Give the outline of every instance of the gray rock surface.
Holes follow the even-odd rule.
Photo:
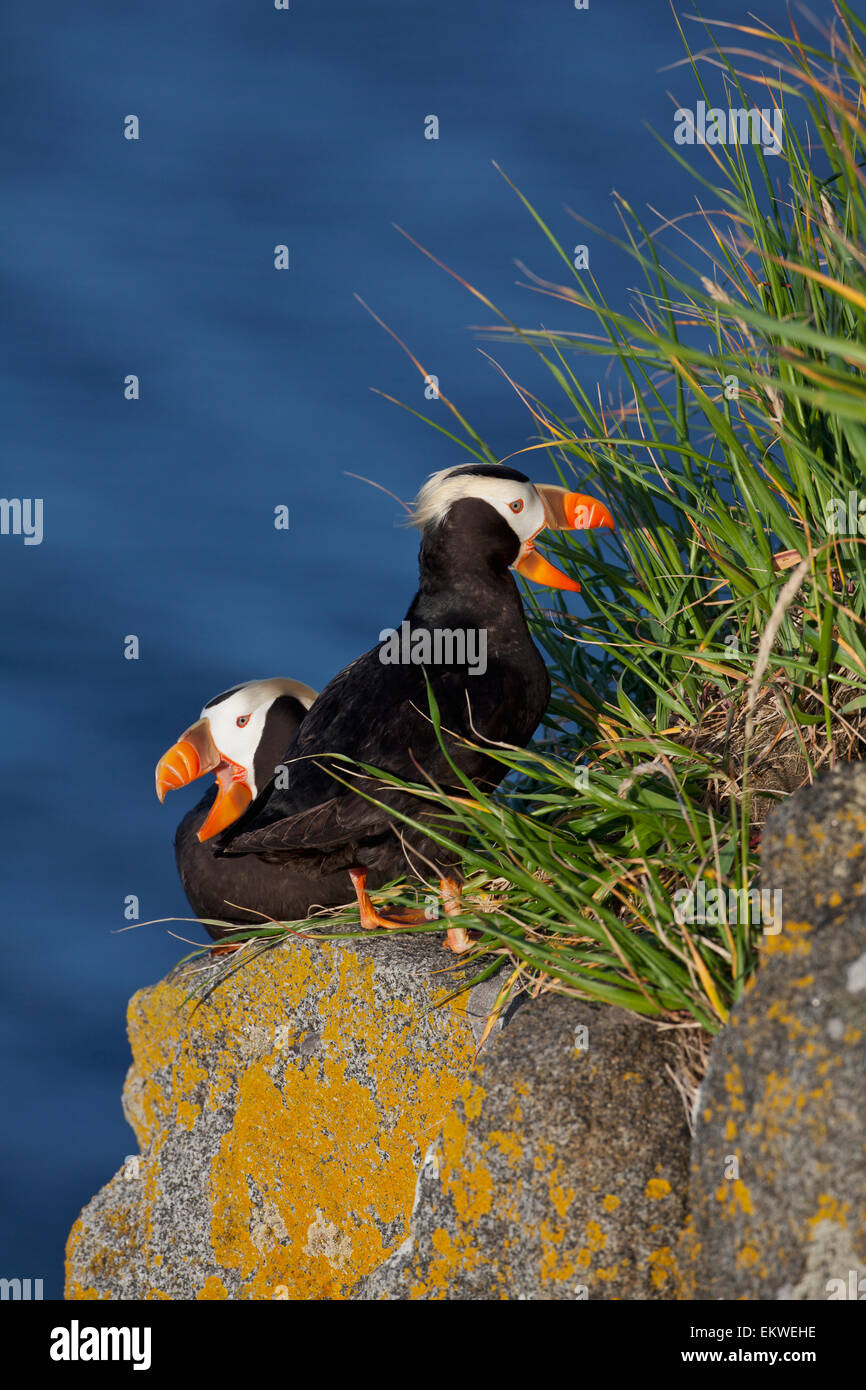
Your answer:
[[[678,1253],[683,1295],[705,1299],[823,1299],[841,1297],[863,1277],[862,1296],[866,1294],[866,906],[862,899],[863,846],[866,841],[866,768],[853,764],[800,791],[776,813],[764,834],[762,883],[783,891],[783,932],[766,940],[758,974],[713,1045],[709,1069],[701,1090],[693,1156],[689,1225]]]
[[[761,887],[783,891],[783,914],[788,921],[808,921],[818,928],[846,921],[857,900],[866,896],[866,764],[846,763],[836,770],[823,773],[812,786],[806,786],[778,806],[763,831]]]
[[[454,1111],[428,1150],[419,1175],[409,1238],[399,1250],[357,1286],[351,1297],[365,1299],[485,1299],[666,1298],[674,1292],[673,1250],[683,1223],[688,1175],[688,1134],[682,1102],[664,1067],[674,1055],[662,1032],[626,1013],[549,994],[524,1004],[485,1053],[462,1087]]]
[[[272,949],[243,965],[194,1009],[185,1001],[216,969],[205,961],[183,969],[131,999],[128,1023],[133,1060],[124,1091],[124,1109],[141,1147],[85,1208],[70,1234],[67,1250],[68,1298],[339,1298],[406,1237],[416,1177],[428,1140],[448,1114],[474,1055],[483,1020],[472,994],[435,1008],[467,972],[443,951],[439,933],[373,941],[300,940]]]

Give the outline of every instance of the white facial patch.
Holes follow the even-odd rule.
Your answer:
[[[522,544],[538,533],[547,523],[544,506],[532,483],[510,479],[468,474],[448,469],[433,474],[420,491],[413,512],[413,524],[421,529],[441,522],[454,502],[462,498],[476,498],[486,502],[504,518]]]
[[[215,746],[223,757],[243,767],[246,773],[247,783],[254,797],[258,794],[254,778],[254,765],[255,755],[261,741],[268,712],[276,700],[284,695],[293,696],[308,710],[316,698],[316,692],[306,685],[288,678],[273,678],[250,682],[204,707],[200,716],[207,719]],[[242,725],[237,724],[239,719],[245,721]]]

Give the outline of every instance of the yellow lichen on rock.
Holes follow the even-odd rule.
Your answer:
[[[431,1009],[453,989],[454,977],[440,976],[445,961],[437,941],[417,938],[401,942],[289,944],[252,958],[201,1002],[188,1002],[194,978],[187,973],[136,994],[127,1013],[133,1059],[123,1101],[142,1150],[131,1181],[123,1169],[81,1214],[68,1242],[68,1297],[141,1297],[152,1291],[174,1298],[341,1298],[406,1238],[418,1165],[444,1120],[475,1054],[465,998]],[[469,1201],[484,1201],[468,1178]]]
[[[436,1146],[435,1160],[420,1174],[410,1241],[355,1293],[355,1297],[421,1300],[542,1298],[548,1300],[669,1296],[672,1250],[682,1226],[687,1175],[688,1134],[681,1101],[663,1066],[665,1044],[652,1026],[616,1011],[548,995],[521,1007],[463,1083]],[[588,1035],[590,1057],[574,1052],[573,1037],[578,1023]]]

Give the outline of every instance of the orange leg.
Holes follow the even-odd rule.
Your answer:
[[[349,874],[356,892],[360,911],[361,925],[364,930],[372,930],[380,928],[397,929],[407,926],[422,924],[430,920],[423,909],[395,909],[388,913],[380,913],[374,906],[366,888],[366,879],[367,873],[365,869],[350,869]]]
[[[246,943],[240,942],[235,943],[227,943],[216,945],[211,948],[210,955],[216,957],[230,954],[240,949]]]
[[[444,877],[440,879],[440,889],[445,917],[459,915],[461,911],[462,887],[458,881]],[[462,927],[452,927],[447,930],[444,946],[456,954],[461,954],[471,949],[479,934]]]

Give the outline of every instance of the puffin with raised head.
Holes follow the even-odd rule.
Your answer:
[[[614,527],[612,515],[599,500],[555,486],[532,483],[526,475],[508,467],[484,464],[454,467],[433,474],[418,494],[412,520],[421,532],[419,587],[402,624],[399,660],[394,658],[394,629],[385,629],[378,643],[343,669],[316,699],[280,760],[288,774],[262,791],[246,812],[223,833],[218,850],[230,874],[247,872],[250,886],[276,861],[305,881],[308,903],[321,902],[320,884],[342,874],[346,902],[354,888],[363,928],[398,927],[427,920],[427,912],[379,912],[369,890],[410,873],[423,880],[433,871],[437,875],[446,918],[460,912],[460,860],[403,820],[425,821],[424,805],[417,796],[353,769],[349,764],[365,764],[409,782],[430,782],[454,796],[466,793],[443,752],[431,720],[428,687],[438,704],[443,742],[450,758],[477,786],[490,791],[501,781],[505,769],[482,749],[485,741],[526,746],[541,720],[550,696],[548,669],[531,639],[513,570],[543,585],[576,592],[580,586],[536,552],[534,542],[541,531]],[[472,944],[466,929],[451,927],[445,944],[459,952]],[[296,896],[274,917],[302,917],[302,901]],[[467,661],[469,649],[484,660]]]
[[[253,857],[235,862],[216,855],[217,837],[244,813],[259,792],[273,780],[281,758],[317,695],[311,687],[287,677],[246,682],[218,695],[205,705],[197,722],[190,726],[159,760],[156,769],[156,791],[161,803],[167,792],[187,785],[212,771],[217,782],[179,824],[175,838],[176,861],[184,890],[195,915],[235,924],[263,924],[263,914],[282,913],[293,886],[307,902],[306,880],[292,886],[285,864],[266,864]],[[345,875],[341,875],[336,899],[332,896],[328,906],[345,899]],[[208,924],[207,929],[214,939],[222,938],[226,931]]]

